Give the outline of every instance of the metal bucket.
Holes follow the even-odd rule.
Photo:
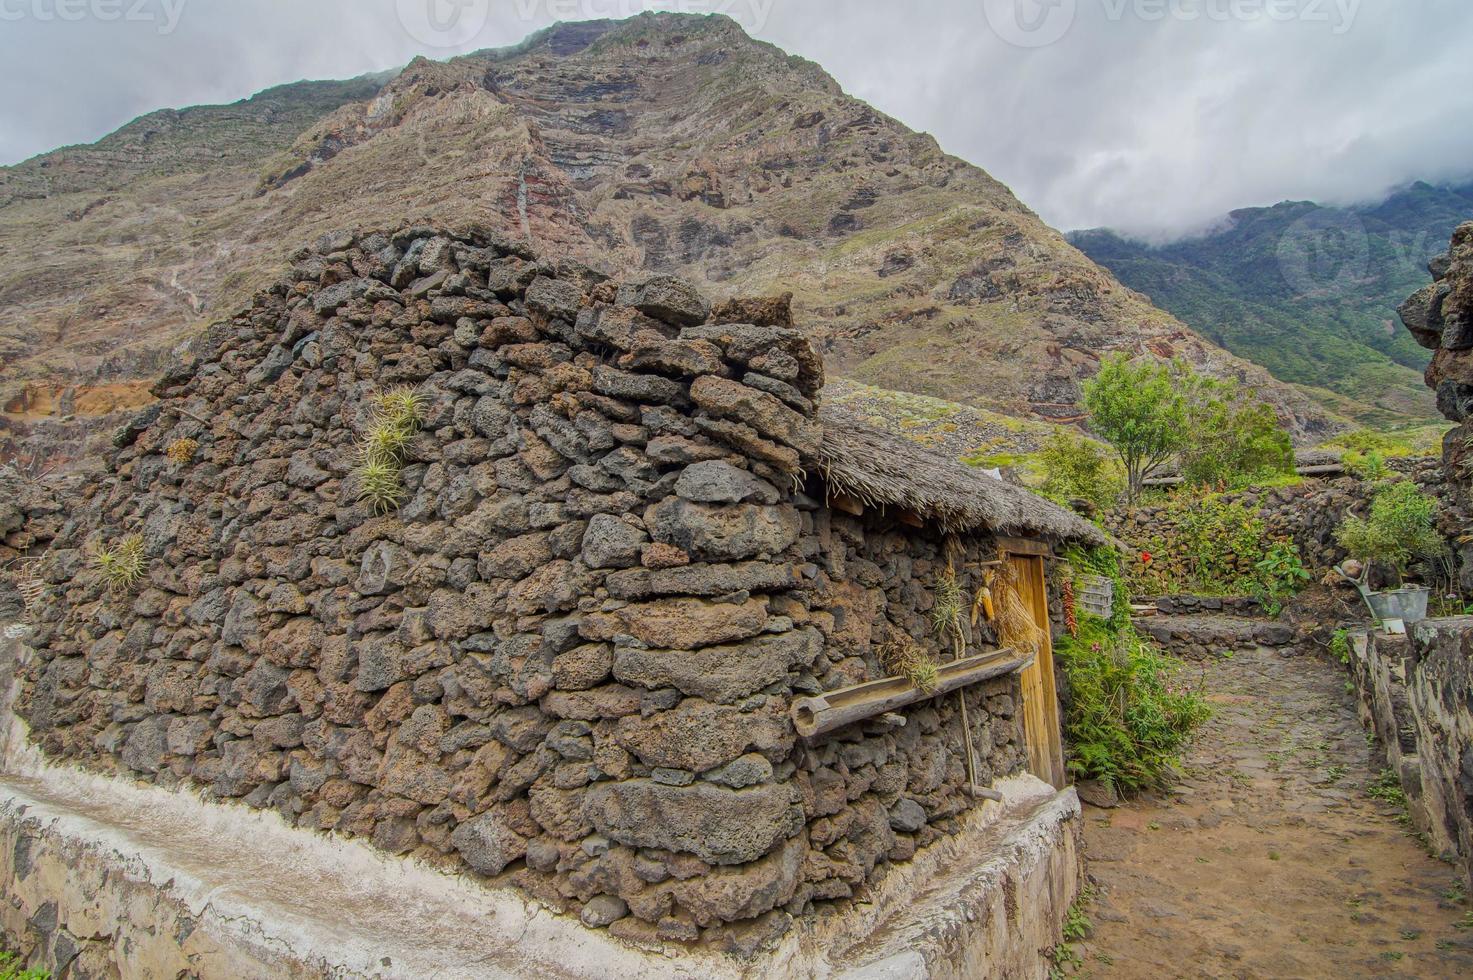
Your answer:
[[[1424,587],[1412,587],[1392,591],[1376,592],[1366,591],[1364,596],[1374,615],[1382,621],[1400,621],[1409,625],[1426,619],[1430,590]]]

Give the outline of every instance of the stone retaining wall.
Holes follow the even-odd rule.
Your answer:
[[[1412,627],[1409,636],[1391,636],[1377,632],[1358,634],[1352,640],[1350,669],[1360,696],[1363,720],[1377,735],[1407,797],[1413,822],[1438,852],[1459,863],[1473,888],[1473,617],[1422,621]]]
[[[815,901],[848,897],[958,824],[968,800],[955,696],[913,706],[900,726],[876,720],[812,745],[798,743],[787,715],[792,697],[886,676],[880,650],[902,635],[945,660],[927,616],[945,563],[939,532],[831,512],[805,466],[823,435],[815,414],[823,363],[774,305],[732,303],[716,314],[690,286],[667,277],[617,285],[576,264],[550,265],[506,241],[413,228],[392,234],[331,236],[299,254],[292,275],[232,320],[216,325],[154,390],[160,399],[120,433],[106,476],[83,488],[41,568],[51,593],[39,616],[18,708],[48,756],[276,811],[292,826],[363,837],[382,849],[497,878],[632,940],[705,940],[742,952],[772,938]],[[422,428],[406,448],[403,507],[386,516],[361,499],[354,449],[372,423],[376,395],[393,385],[413,386],[424,402]],[[1024,759],[1016,677],[966,691],[984,780],[1020,772]],[[110,591],[88,556],[137,533],[148,556],[145,580],[131,592]],[[988,536],[959,535],[954,558],[964,589],[975,587],[968,564],[993,552]],[[199,443],[191,459],[171,459],[166,452],[185,438]],[[969,654],[991,647],[985,632],[970,638]]]

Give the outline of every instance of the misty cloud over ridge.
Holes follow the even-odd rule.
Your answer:
[[[629,15],[646,8],[726,12],[755,35],[821,64],[850,92],[915,128],[933,133],[945,149],[988,170],[1056,228],[1110,227],[1146,238],[1165,239],[1204,229],[1232,208],[1298,198],[1339,204],[1376,199],[1416,178],[1436,182],[1473,177],[1473,5],[1463,0],[933,0],[912,5],[886,0],[66,0],[0,0],[0,82],[12,96],[0,118],[0,161],[15,162],[63,144],[92,141],[153,108],[236,101],[266,87],[305,78],[344,78],[403,65],[418,53],[438,57],[512,43],[558,19]]]

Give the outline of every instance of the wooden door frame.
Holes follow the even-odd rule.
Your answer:
[[[1000,552],[1020,574],[1020,594],[1028,603],[1041,635],[1040,644],[1034,663],[1021,673],[1020,682],[1023,705],[1025,738],[1030,770],[1039,778],[1060,789],[1068,784],[1063,754],[1063,744],[1054,667],[1044,558],[1051,553],[1046,543],[1030,539],[1005,539],[999,539]]]

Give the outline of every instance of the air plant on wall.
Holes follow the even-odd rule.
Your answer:
[[[376,512],[387,514],[398,508],[407,494],[401,482],[401,474],[409,443],[420,427],[424,410],[423,397],[409,388],[397,388],[380,395],[377,400],[375,418],[358,449],[359,463],[356,473],[359,485],[359,499],[371,502]]]
[[[92,556],[92,564],[102,575],[114,592],[121,593],[131,591],[143,577],[146,563],[145,546],[142,535],[128,535],[111,546],[100,547]]]

